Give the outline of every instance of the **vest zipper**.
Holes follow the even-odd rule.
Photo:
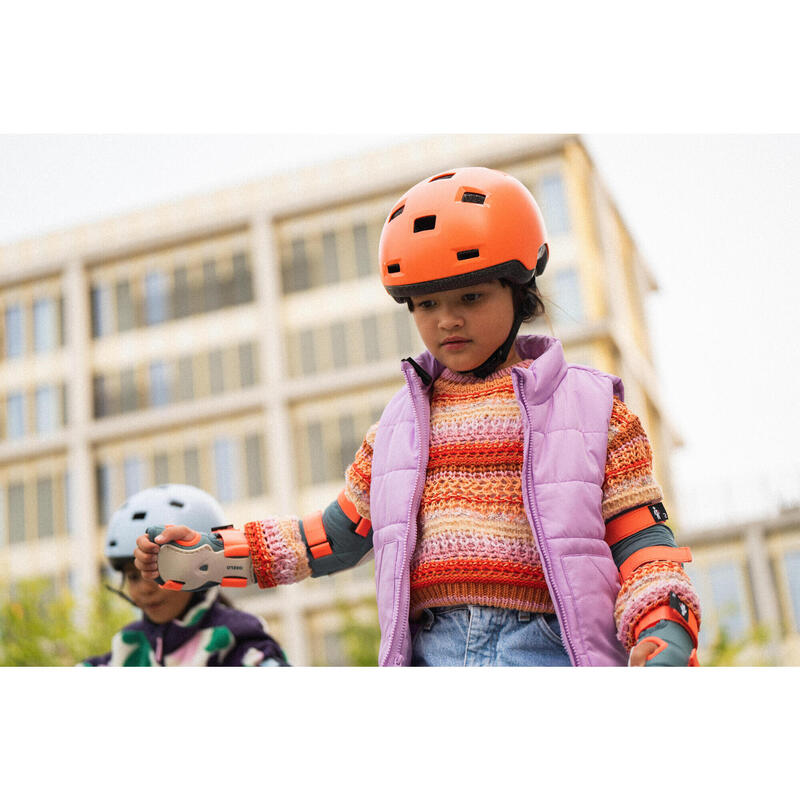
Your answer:
[[[523,499],[533,526],[533,531],[539,553],[545,569],[551,594],[558,610],[558,616],[562,632],[566,641],[565,643],[573,665],[577,665],[575,651],[568,627],[565,623],[566,615],[562,599],[554,581],[552,567],[549,550],[542,546],[544,538],[535,505],[530,494],[530,487],[533,480],[527,480],[524,474],[521,482],[524,489]],[[526,454],[523,468],[532,469],[531,464],[533,449],[531,433],[531,419],[526,400],[519,384],[519,378],[512,370],[512,378],[518,401],[522,407],[525,417]]]
[[[409,507],[408,518],[410,526],[409,530],[413,530],[413,548],[416,544],[417,532],[417,520],[414,511],[419,505],[418,501],[421,491],[421,484],[420,477],[422,461],[422,449],[428,447],[427,441],[423,442],[420,423],[420,412],[418,404],[418,399],[414,391],[408,373],[404,368],[405,376],[411,396],[414,415],[415,429],[419,443],[416,470],[416,480]],[[391,653],[398,627],[401,619],[408,619],[410,600],[410,590],[409,581],[402,580],[403,592],[401,612],[393,619],[392,628],[388,639],[386,652],[387,656]],[[401,576],[405,574],[409,550],[413,550],[409,545],[409,539],[407,535],[403,550]],[[402,659],[399,653],[392,659],[395,665],[400,664]]]

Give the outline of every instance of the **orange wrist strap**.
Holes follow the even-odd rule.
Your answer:
[[[657,561],[689,562],[693,559],[689,547],[652,546],[643,548],[635,552],[620,565],[619,570],[623,584],[637,568],[648,562]]]
[[[695,648],[697,647],[698,641],[699,626],[696,617],[691,608],[686,607],[687,615],[686,619],[676,610],[667,604],[656,607],[642,617],[638,622],[634,630],[634,641],[638,640],[638,638],[642,631],[662,620],[668,620],[676,622],[682,626],[690,634]]]
[[[317,558],[331,554],[332,550],[326,534],[322,519],[322,511],[317,511],[307,516],[302,519],[303,529],[305,537],[313,558]]]
[[[347,498],[344,489],[338,495],[337,501],[341,509],[350,521],[356,524],[355,533],[363,537],[367,536],[371,528],[371,521],[367,518],[360,515],[356,509],[355,505]]]
[[[610,546],[633,534],[659,523],[666,521],[668,517],[662,503],[640,507],[624,513],[608,522],[606,526],[605,542]]]

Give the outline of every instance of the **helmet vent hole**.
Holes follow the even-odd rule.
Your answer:
[[[467,250],[461,251],[457,253],[457,259],[460,261],[471,259],[479,257],[479,249],[471,249]]]
[[[390,221],[394,219],[401,214],[404,210],[404,205],[398,208],[390,215],[389,220]]]
[[[435,214],[421,217],[415,219],[414,224],[414,233],[435,229],[436,219]]]
[[[174,506],[179,508],[183,508],[185,504],[181,501],[173,499],[174,500],[170,500],[169,505]]]
[[[449,173],[445,173],[434,177],[429,180],[429,182],[446,179],[452,178],[455,173],[451,172]]]
[[[387,265],[387,273],[391,274],[395,274],[400,272],[400,265],[396,263],[394,264]]]
[[[486,195],[475,192],[471,192],[467,191],[463,195],[461,199],[462,202],[479,204],[483,204],[486,198]]]
[[[133,513],[132,518],[134,520],[140,520],[145,519],[147,512],[145,511],[139,511]]]

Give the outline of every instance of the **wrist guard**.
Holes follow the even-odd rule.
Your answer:
[[[255,583],[255,579],[248,546],[244,533],[229,526],[222,529],[213,529],[209,534],[196,532],[191,539],[173,541],[160,545],[158,556],[159,577],[154,580],[168,590],[201,591],[214,586],[233,587],[242,587]],[[164,526],[148,527],[146,532],[151,542],[164,531]]]
[[[697,655],[698,632],[699,628],[697,620],[691,609],[673,592],[670,596],[668,603],[657,607],[640,619],[636,627],[635,635],[637,644],[644,641],[651,641],[657,645],[657,649],[648,657],[644,666],[699,666]]]

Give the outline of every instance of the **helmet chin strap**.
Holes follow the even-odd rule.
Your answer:
[[[517,334],[522,323],[522,317],[519,313],[515,313],[510,332],[506,339],[495,352],[481,364],[472,370],[460,371],[460,374],[471,374],[481,379],[486,377],[499,369],[506,360],[515,341]]]

